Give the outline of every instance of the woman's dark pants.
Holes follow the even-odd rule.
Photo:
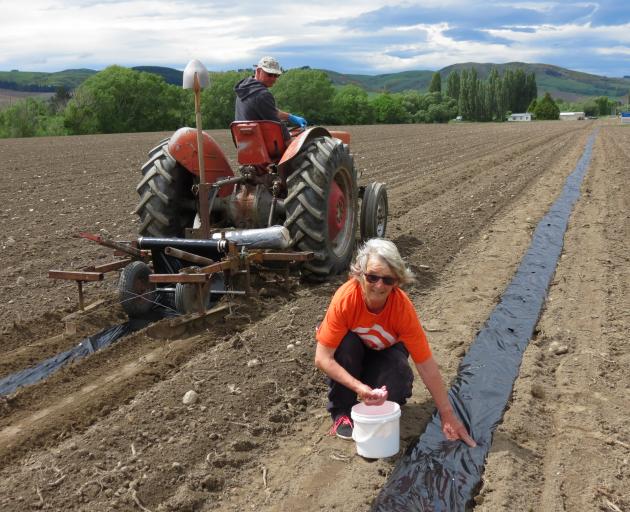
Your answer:
[[[368,348],[355,333],[348,332],[335,352],[334,359],[351,375],[372,388],[378,388],[385,385],[388,391],[388,400],[396,402],[403,405],[412,393],[413,373],[408,362],[408,352],[403,343],[399,342],[391,347],[379,351]],[[357,396],[355,392],[328,378],[329,389],[327,409],[335,420],[340,415],[350,415],[350,410],[357,402]]]

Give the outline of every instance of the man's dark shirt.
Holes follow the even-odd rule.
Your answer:
[[[244,121],[267,120],[280,122],[278,115],[274,97],[266,86],[252,77],[247,77],[239,82],[234,88],[236,94],[235,109],[235,121]],[[285,141],[290,138],[287,128],[282,124]]]

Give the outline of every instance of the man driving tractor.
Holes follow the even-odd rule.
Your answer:
[[[256,67],[254,76],[245,78],[236,84],[234,90],[236,94],[235,111],[235,121],[246,121],[265,120],[289,122],[302,128],[306,127],[307,121],[302,117],[280,110],[276,106],[275,100],[269,88],[273,86],[277,79],[282,73],[279,63],[275,58],[267,56],[260,59]],[[283,125],[283,132],[285,140],[291,139],[288,130]]]

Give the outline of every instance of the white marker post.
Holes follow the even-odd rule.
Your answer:
[[[193,89],[195,101],[195,112],[197,135],[198,154],[200,179],[199,194],[199,213],[201,224],[202,238],[209,239],[209,218],[208,191],[206,186],[205,171],[205,165],[203,151],[203,141],[200,102],[200,95],[201,89],[208,87],[210,82],[208,71],[200,61],[195,59],[188,63],[183,73],[183,89]]]

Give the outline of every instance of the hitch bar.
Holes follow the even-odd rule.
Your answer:
[[[136,258],[144,258],[145,254],[140,250],[127,244],[118,242],[104,238],[100,235],[84,232],[80,232],[79,237],[87,239],[95,242],[100,245],[114,249],[120,251],[129,255]]]

